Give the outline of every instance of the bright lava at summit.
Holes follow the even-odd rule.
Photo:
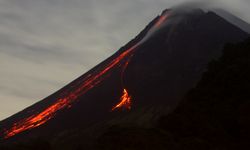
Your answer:
[[[89,75],[81,81],[81,84],[71,92],[66,92],[66,94],[60,98],[59,98],[52,104],[43,110],[35,114],[14,123],[9,129],[5,129],[0,132],[3,132],[4,139],[6,139],[28,130],[35,128],[44,124],[55,116],[57,112],[61,110],[66,108],[70,108],[73,104],[75,102],[79,99],[78,98],[96,86],[105,79],[106,75],[115,67],[120,67],[121,64],[122,66],[122,73],[121,77],[123,77],[123,74],[126,68],[129,64],[129,61],[133,55],[133,53],[138,47],[138,46],[142,44],[144,39],[143,39],[130,48],[121,53],[118,57],[115,58],[105,66],[98,72]],[[125,108],[129,110],[131,109],[131,97],[128,92],[129,91],[125,88],[124,87],[122,97],[120,98],[120,102],[113,107],[112,111],[117,110],[115,109]],[[166,20],[169,14],[165,13],[164,12],[158,19],[154,26],[150,30],[154,31],[158,29]],[[124,63],[123,59],[127,59],[128,60]]]

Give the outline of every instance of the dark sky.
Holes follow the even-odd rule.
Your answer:
[[[187,2],[191,0],[0,0],[0,93],[0,120],[40,100],[49,95],[82,74],[109,56],[135,36],[155,17],[163,10]],[[250,22],[250,0],[201,0],[198,2],[205,2],[207,7],[214,7],[226,9],[246,21]]]

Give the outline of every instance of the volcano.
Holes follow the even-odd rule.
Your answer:
[[[37,103],[10,117],[0,122],[0,136],[1,142],[8,142],[24,140],[41,137],[51,140],[57,138],[66,133],[80,131],[85,131],[92,135],[97,134],[104,128],[116,124],[138,124],[144,126],[151,126],[157,118],[175,109],[179,102],[188,91],[197,84],[209,61],[216,59],[221,55],[223,46],[227,43],[235,43],[246,39],[249,35],[240,28],[230,23],[222,17],[211,11],[207,12],[199,9],[193,9],[188,11],[172,10],[165,10],[151,22],[146,27],[140,34],[110,57],[60,90]]]

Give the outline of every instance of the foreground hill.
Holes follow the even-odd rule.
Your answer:
[[[226,45],[224,51],[223,56],[218,60],[210,62],[207,70],[203,75],[197,86],[190,91],[185,97],[177,109],[168,115],[162,117],[158,120],[158,124],[151,128],[140,128],[135,126],[131,127],[117,126],[109,129],[106,133],[99,137],[97,145],[98,149],[113,150],[117,149],[118,146],[120,150],[135,150],[139,149],[162,150],[168,149],[169,150],[222,150],[249,149],[250,145],[249,141],[250,135],[250,50],[250,38],[243,43]]]

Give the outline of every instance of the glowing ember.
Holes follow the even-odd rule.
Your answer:
[[[9,129],[5,129],[3,132],[2,130],[4,138],[9,138],[23,132],[37,127],[42,125],[54,117],[58,111],[66,108],[70,108],[74,102],[78,100],[79,96],[81,96],[97,85],[104,80],[107,75],[111,69],[112,69],[119,66],[119,65],[123,65],[122,70],[122,76],[121,76],[123,79],[123,74],[125,70],[129,63],[130,58],[134,55],[133,54],[134,50],[143,42],[138,42],[138,43],[121,53],[121,54],[106,65],[100,70],[92,74],[87,75],[86,78],[83,79],[76,84],[75,87],[70,87],[74,89],[70,91],[64,91],[62,95],[53,103],[45,109],[35,113],[34,115],[28,117],[18,121],[19,122],[13,123],[13,124]],[[124,88],[122,97],[121,97],[120,101],[117,105],[113,107],[112,111],[116,109],[121,108],[131,109],[131,97],[129,96],[128,91]],[[158,27],[166,20],[167,16],[163,15],[162,15],[157,22],[153,28],[153,29]],[[125,64],[120,64],[122,63],[125,58],[127,60]]]
[[[126,89],[124,89],[123,92],[123,94],[121,98],[120,97],[120,102],[115,106],[112,108],[112,112],[113,111],[119,108],[124,108],[130,110],[131,108],[131,95],[130,97]]]

